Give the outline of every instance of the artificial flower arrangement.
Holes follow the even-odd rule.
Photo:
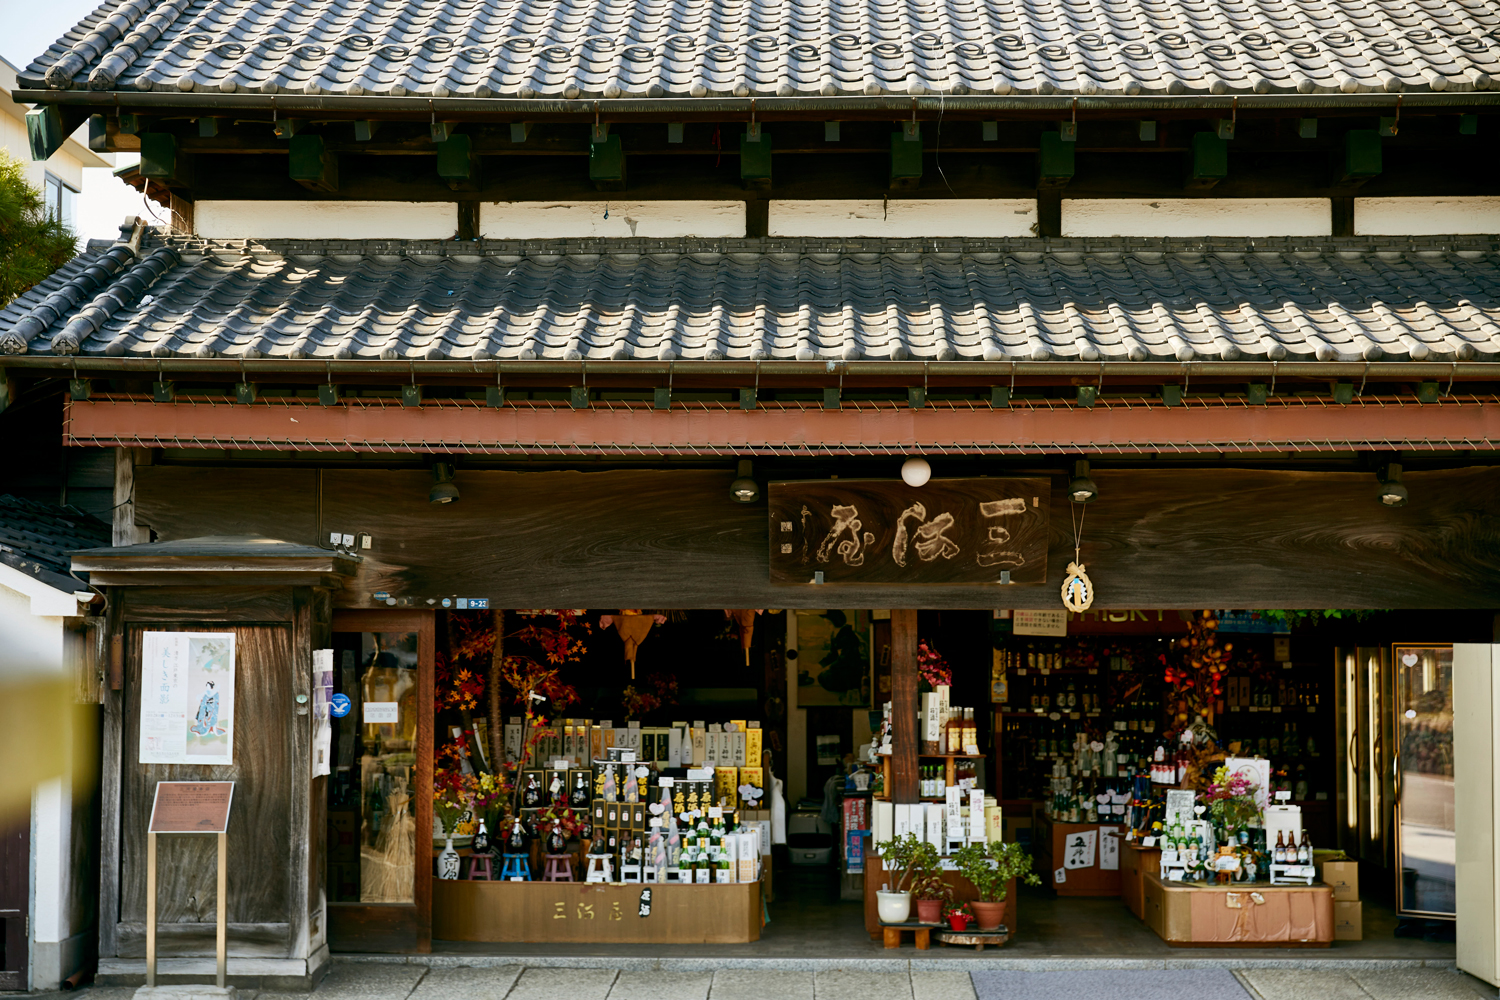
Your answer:
[[[1213,781],[1203,793],[1205,802],[1216,826],[1227,833],[1234,834],[1260,822],[1261,814],[1258,798],[1258,785],[1250,776],[1239,773],[1231,773],[1227,767],[1221,766],[1214,773]]]
[[[917,650],[917,665],[922,680],[933,687],[948,686],[952,684],[952,670],[946,659],[924,640],[919,640]]]

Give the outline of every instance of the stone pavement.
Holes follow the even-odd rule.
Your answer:
[[[383,960],[338,960],[313,994],[240,991],[241,1000],[1055,1000],[1337,1000],[1496,1000],[1496,989],[1451,968],[1380,962],[1339,963],[1323,960],[1269,963],[1221,963],[1185,959],[1173,962],[1016,962],[997,959],[980,969],[970,962],[962,969],[941,969],[942,960],[911,959],[880,964],[854,962],[800,970],[781,967],[775,962],[704,961],[698,970],[675,961],[672,968],[649,968],[646,954],[633,968],[619,968],[619,962],[593,967],[488,963],[470,958],[392,957]],[[47,1000],[133,1000],[133,988],[93,987],[70,994],[36,994]]]

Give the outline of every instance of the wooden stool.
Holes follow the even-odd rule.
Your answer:
[[[570,854],[546,854],[545,859],[545,867],[543,881],[554,882],[570,882],[574,881],[572,862],[574,857]]]
[[[515,854],[504,854],[501,879],[506,880],[518,879],[526,881],[531,881],[529,860],[527,855]]]
[[[493,880],[492,863],[492,857],[488,854],[472,854],[469,860],[469,869],[467,879],[472,880]]]
[[[589,883],[600,882],[612,882],[612,861],[609,855],[592,855],[587,855],[588,864],[585,881]]]
[[[938,925],[910,922],[901,924],[882,924],[884,948],[889,949],[900,948],[902,932],[912,932],[915,945],[918,950],[929,950],[931,930],[938,929]]]

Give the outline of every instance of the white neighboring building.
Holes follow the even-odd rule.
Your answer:
[[[107,159],[87,149],[87,124],[76,131],[52,157],[42,162],[32,162],[25,119],[28,107],[14,102],[12,96],[17,84],[17,68],[0,57],[0,137],[0,144],[12,158],[22,162],[27,181],[43,193],[50,208],[72,229],[77,229],[77,199],[83,188],[83,167],[113,167],[112,157]]]
[[[0,928],[8,938],[0,989],[56,990],[63,979],[94,963],[97,954],[98,834],[94,792],[97,780],[98,668],[87,652],[89,628],[85,613],[94,595],[67,573],[67,551],[109,542],[110,527],[75,508],[0,496],[0,658],[0,694],[45,734],[38,751],[9,763],[9,786],[31,781],[29,829],[24,813],[1,816]],[[23,832],[29,834],[29,863],[14,854]],[[8,737],[19,737],[15,723],[27,721],[12,717]],[[26,929],[18,941],[16,922]]]

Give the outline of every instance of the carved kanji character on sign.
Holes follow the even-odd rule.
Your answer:
[[[577,905],[577,919],[594,919],[595,916],[593,904],[579,902]]]
[[[858,510],[852,505],[834,505],[830,512],[834,522],[817,551],[818,562],[828,563],[832,554],[836,551],[846,565],[856,567],[864,564],[864,549],[874,542],[874,535],[869,532],[861,533],[862,523],[859,519]]]
[[[986,539],[980,544],[976,559],[978,565],[1014,568],[1024,565],[1025,559],[1021,553],[1005,548],[1011,537],[1009,530],[1000,524],[990,524]],[[1004,500],[981,502],[980,507],[981,516],[987,521],[1011,515],[1024,514],[1027,508],[1024,498],[1013,498]]]
[[[566,919],[565,904],[563,901],[557,901],[554,903],[555,911],[553,915],[553,919]]]
[[[613,901],[611,905],[611,910],[607,918],[612,921],[619,921],[623,919],[623,915],[619,901]]]
[[[906,509],[898,519],[892,550],[892,557],[899,567],[906,567],[909,538],[906,521],[913,520],[918,522],[915,532],[915,548],[920,559],[925,562],[931,562],[938,558],[951,559],[961,551],[960,546],[944,534],[953,527],[955,520],[951,512],[943,512],[928,521],[925,505],[917,501]]]

